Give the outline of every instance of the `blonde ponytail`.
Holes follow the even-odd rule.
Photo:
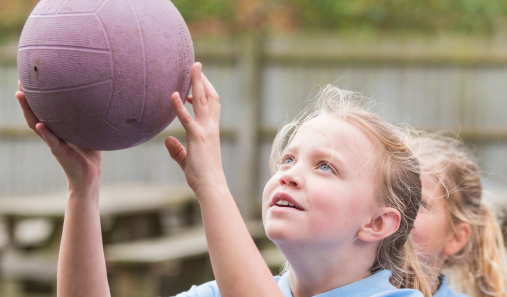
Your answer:
[[[505,266],[504,243],[500,227],[493,210],[483,203],[481,203],[479,216],[482,222],[476,222],[473,225],[471,220],[464,221],[471,225],[472,229],[471,238],[460,252],[448,260],[446,265],[450,267],[455,267],[456,272],[460,277],[463,289],[468,294],[472,296],[483,297],[492,296],[507,297],[507,275]]]
[[[446,200],[446,205],[451,217],[451,228],[465,222],[471,226],[471,237],[462,249],[455,255],[448,258],[444,264],[444,269],[452,269],[464,293],[476,297],[485,297],[489,296],[502,297],[507,297],[507,272],[504,253],[504,242],[497,216],[493,210],[482,199],[482,185],[481,178],[478,172],[478,168],[472,156],[462,143],[454,139],[450,139],[436,135],[425,135],[412,144],[413,151],[417,151],[424,172],[433,174],[441,184]]]

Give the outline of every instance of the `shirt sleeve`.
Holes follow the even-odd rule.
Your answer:
[[[220,295],[216,281],[212,281],[198,286],[192,286],[189,291],[181,293],[175,296],[176,297],[220,297]]]

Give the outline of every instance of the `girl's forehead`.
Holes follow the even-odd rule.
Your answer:
[[[336,149],[340,147],[345,147],[358,152],[368,152],[372,150],[374,146],[373,142],[369,135],[357,124],[355,122],[344,120],[332,115],[325,114],[316,117],[303,124],[299,129],[293,140],[292,144],[315,144],[321,146],[327,146]]]
[[[356,163],[359,165],[369,163],[374,159],[375,153],[375,149],[374,144],[370,137],[366,134],[360,126],[351,121],[342,120],[332,115],[320,115],[302,125],[299,129],[287,150],[296,153],[315,151],[315,150],[327,152],[332,155],[341,159],[347,163]]]
[[[422,188],[423,194],[423,198],[424,198],[428,200],[434,200],[441,199],[444,203],[444,193],[442,189],[441,184],[438,179],[434,174],[430,173],[426,173],[422,172],[420,176],[421,176]]]

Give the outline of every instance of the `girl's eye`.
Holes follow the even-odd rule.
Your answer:
[[[294,161],[292,157],[287,157],[283,159],[282,165],[293,165],[294,163]]]
[[[320,165],[319,168],[320,169],[324,171],[333,172],[332,168],[331,167],[328,163],[324,163]]]
[[[420,209],[429,210],[429,206],[425,201],[421,200]]]

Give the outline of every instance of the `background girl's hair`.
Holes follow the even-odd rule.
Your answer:
[[[289,145],[301,125],[320,114],[332,114],[343,120],[354,122],[359,125],[370,135],[376,146],[375,166],[378,170],[379,181],[377,186],[376,197],[380,205],[384,207],[392,207],[400,211],[401,215],[400,226],[396,232],[379,243],[376,260],[370,270],[374,273],[383,269],[392,270],[391,283],[398,288],[412,288],[420,290],[425,296],[431,296],[431,291],[419,263],[415,249],[410,235],[421,201],[421,184],[419,163],[406,144],[410,140],[412,131],[406,127],[402,128],[394,126],[382,120],[370,111],[373,102],[359,93],[340,89],[329,85],[319,92],[317,99],[298,115],[295,120],[285,124],[279,131],[272,146],[270,165],[273,173],[277,171],[281,161],[283,150]]]
[[[444,264],[444,268],[452,268],[457,275],[457,279],[465,293],[475,297],[496,296],[507,296],[507,273],[504,256],[504,243],[498,217],[495,213],[482,199],[482,183],[478,168],[472,154],[460,141],[433,134],[428,134],[416,139],[411,146],[417,152],[422,168],[422,172],[433,175],[441,185],[446,199],[446,207],[450,214],[450,223],[452,228],[461,223],[468,223],[472,230],[470,239],[457,254],[448,258]]]

